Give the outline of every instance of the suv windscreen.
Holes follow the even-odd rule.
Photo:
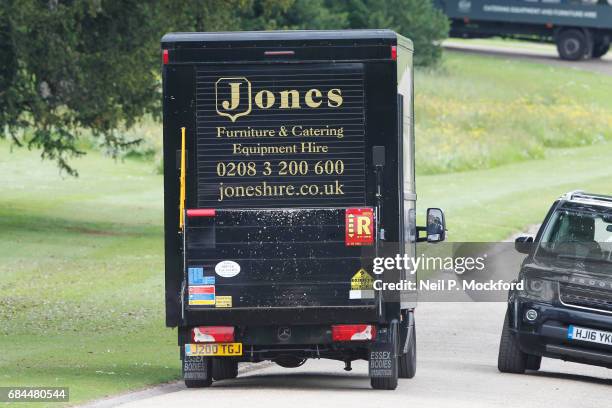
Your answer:
[[[612,264],[612,208],[609,208],[577,203],[566,203],[554,212],[548,222],[538,246],[536,254],[538,258],[551,258],[562,260]]]

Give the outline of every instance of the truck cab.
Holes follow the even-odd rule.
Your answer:
[[[399,377],[413,377],[416,368],[415,305],[414,294],[404,293],[392,299],[373,289],[372,260],[389,247],[401,253],[414,254],[416,240],[428,239],[415,224],[414,144],[412,42],[390,30],[351,30],[200,33],[169,33],[162,38],[163,68],[166,324],[177,329],[184,381],[188,387],[210,386],[212,381],[237,377],[237,364],[273,361],[286,368],[298,367],[308,359],[324,358],[338,360],[349,370],[353,360],[368,360],[372,388],[395,389]],[[440,225],[428,241],[435,242],[445,239]],[[441,218],[441,210],[430,210]]]

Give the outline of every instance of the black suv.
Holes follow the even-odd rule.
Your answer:
[[[516,238],[515,250],[528,255],[522,264],[518,280],[523,282],[523,289],[509,292],[508,306],[501,338],[498,360],[498,367],[501,372],[522,373],[526,370],[539,370],[542,356],[612,368],[612,197],[578,192],[572,192],[564,195],[553,204],[535,238],[525,236]]]

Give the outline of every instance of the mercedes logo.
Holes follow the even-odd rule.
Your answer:
[[[289,327],[280,327],[277,332],[278,339],[282,341],[288,341],[291,336],[291,328]]]

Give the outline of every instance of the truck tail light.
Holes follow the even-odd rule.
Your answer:
[[[198,327],[194,327],[192,330],[192,338],[193,342],[198,343],[225,343],[234,341],[234,327],[230,326],[202,326]]]
[[[374,340],[376,336],[376,328],[374,325],[358,324],[351,325],[336,325],[332,326],[332,340],[340,342],[343,341],[365,341]]]
[[[391,45],[391,59],[395,61],[396,59],[397,61],[397,46],[393,45],[392,47]]]
[[[167,49],[164,49],[162,52],[162,60],[164,65],[169,63],[169,53]]]

